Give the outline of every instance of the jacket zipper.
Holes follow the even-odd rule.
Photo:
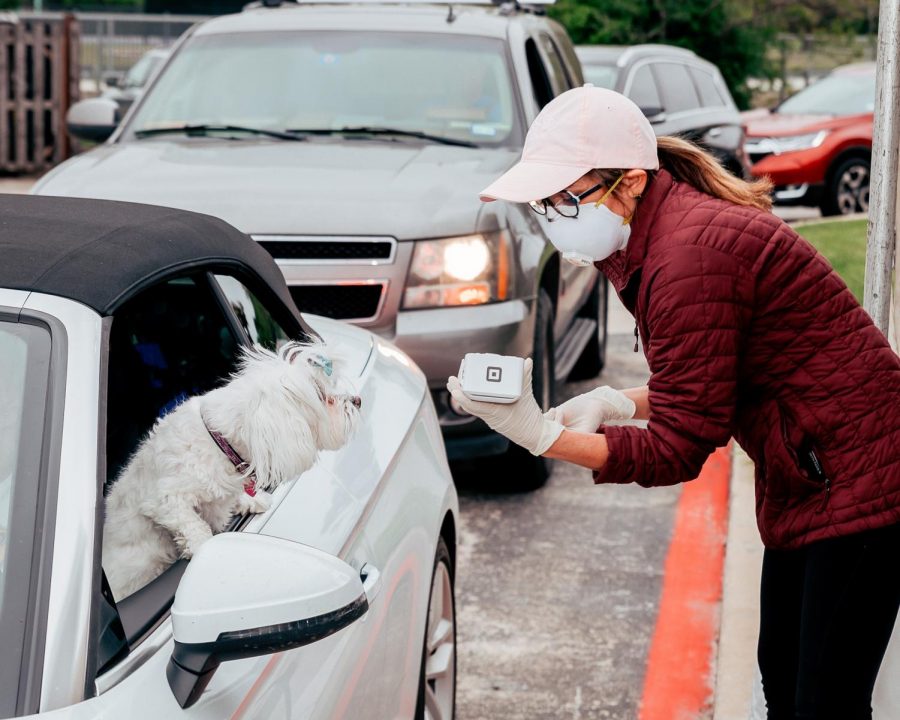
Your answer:
[[[829,499],[831,490],[831,480],[825,473],[820,461],[814,450],[809,450],[808,456],[818,476],[821,477],[824,487],[824,492],[823,497],[818,509],[818,512],[822,512],[825,508]]]

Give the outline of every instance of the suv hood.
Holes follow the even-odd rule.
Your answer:
[[[775,112],[759,116],[744,116],[747,137],[778,137],[807,134],[827,129],[836,129],[856,122],[871,115],[834,116],[825,115],[787,114]]]
[[[518,159],[518,150],[471,148],[376,140],[308,141],[301,142],[201,139],[131,141],[106,145],[64,163],[44,177],[32,191],[37,194],[113,199],[180,208],[218,216],[246,233],[257,234],[362,235],[393,236],[399,240],[458,235],[484,229],[476,225],[482,205],[477,194]]]

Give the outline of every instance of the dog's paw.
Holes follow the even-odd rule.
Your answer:
[[[181,552],[181,557],[185,559],[189,559],[197,553],[202,545],[212,537],[212,532],[207,533],[199,533],[196,535],[187,535],[176,542]]]
[[[242,493],[237,504],[237,513],[242,514],[246,513],[257,514],[262,513],[268,510],[272,504],[272,494],[257,489],[255,496],[251,496],[246,493]]]

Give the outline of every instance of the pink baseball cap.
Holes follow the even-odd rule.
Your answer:
[[[480,199],[486,202],[499,199],[515,202],[528,202],[548,197],[564,189],[592,169],[655,169],[659,168],[656,137],[649,122],[636,104],[621,93],[588,84],[562,93],[545,106],[535,119],[527,134],[520,161],[480,193]]]

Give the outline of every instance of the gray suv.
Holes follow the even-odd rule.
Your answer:
[[[450,403],[444,385],[468,350],[535,357],[535,395],[546,408],[553,403],[555,383],[569,376],[594,377],[603,365],[606,339],[606,284],[598,272],[563,264],[546,238],[538,217],[525,205],[479,202],[477,193],[518,159],[526,130],[540,108],[557,94],[582,83],[581,68],[565,31],[537,8],[464,4],[269,4],[196,25],[181,39],[164,66],[120,124],[108,100],[85,100],[70,111],[70,129],[87,137],[111,136],[103,145],[56,168],[38,183],[36,193],[130,200],[189,209],[218,216],[254,237],[279,262],[299,310],[354,322],[390,340],[412,358],[427,375],[451,459],[508,454],[510,484],[523,488],[540,486],[549,468]]]
[[[626,95],[640,107],[651,123],[657,135],[680,135],[710,150],[731,173],[742,178],[750,178],[749,162],[744,149],[744,127],[736,105],[718,68],[688,49],[662,44],[643,44],[631,46],[580,46],[576,48],[587,81],[597,86],[613,89]]]

